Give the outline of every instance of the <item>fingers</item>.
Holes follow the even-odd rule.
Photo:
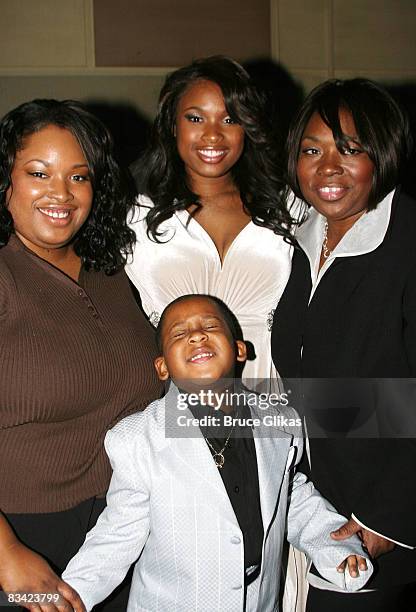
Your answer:
[[[65,599],[70,604],[69,610],[76,612],[86,612],[86,609],[79,595],[70,585],[65,582],[61,580],[58,584],[57,589],[58,591]],[[62,609],[66,612],[65,608]]]
[[[77,593],[65,584],[67,592],[71,594],[71,600],[65,598],[62,594],[58,592],[58,588],[54,588],[55,592],[50,591],[47,595],[44,600],[35,602],[27,603],[20,602],[20,605],[24,605],[26,609],[32,612],[86,612],[82,602]],[[27,596],[34,594],[28,591]]]
[[[347,559],[347,564],[349,573],[351,577],[358,577],[359,574],[358,569],[357,557],[354,555],[350,555]]]
[[[27,609],[31,612],[60,612],[55,604],[51,602],[47,602],[43,603],[37,603],[27,604]],[[72,612],[72,607],[65,608],[65,612]]]
[[[41,605],[42,612],[73,612],[74,608],[68,601],[61,596],[60,596],[55,603],[51,602]]]
[[[356,534],[361,531],[361,527],[354,519],[350,519],[350,520],[338,529],[334,531],[330,534],[333,539],[338,540],[344,540],[350,538],[354,534]]]
[[[76,608],[72,606],[69,602],[65,600],[58,604],[56,609],[57,611],[58,612],[72,612],[76,611]],[[50,612],[49,610],[48,608],[48,612]]]
[[[58,603],[56,604],[57,608],[57,612],[72,612],[77,609],[72,604],[72,602],[70,602],[66,599],[65,599],[61,596]]]
[[[367,560],[363,557],[359,556],[357,556],[359,570],[362,571],[366,571],[368,568],[367,564]]]
[[[81,599],[75,590],[65,583],[60,581],[62,583],[49,587],[48,593],[37,593],[27,588],[24,593],[11,593],[10,596],[15,595],[14,603],[25,608],[31,612],[87,612]]]
[[[367,549],[370,556],[376,558],[383,554],[384,554],[393,550],[395,546],[395,544],[389,540],[370,531],[366,529],[363,529],[363,541],[364,545]]]
[[[55,604],[51,603],[43,603],[43,604],[36,602],[28,603],[30,602],[19,602],[19,609],[21,609],[20,606],[27,610],[31,612],[59,612]],[[68,608],[68,612],[72,612],[72,607]]]
[[[58,612],[56,606],[53,604],[41,604],[37,603],[39,604],[32,604],[27,606],[27,609],[31,612]]]
[[[337,571],[341,573],[345,572],[346,567],[348,567],[348,570],[351,577],[355,578],[359,576],[359,571],[363,571],[367,570],[367,564],[366,559],[360,556],[356,555],[351,555],[337,567]]]

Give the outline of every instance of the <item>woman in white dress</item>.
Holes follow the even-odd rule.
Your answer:
[[[282,173],[277,164],[263,103],[245,70],[231,59],[216,56],[198,60],[168,76],[161,93],[150,145],[141,160],[138,171],[141,193],[130,223],[136,234],[136,244],[132,261],[127,267],[127,273],[139,291],[144,309],[154,326],[165,306],[180,295],[192,293],[211,294],[223,300],[238,319],[244,338],[252,350],[243,373],[243,380],[249,388],[274,389],[278,376],[272,363],[270,344],[270,327],[274,310],[288,279],[292,251],[290,230],[292,219],[286,207],[286,191]]]

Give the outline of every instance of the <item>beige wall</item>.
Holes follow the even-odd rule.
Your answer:
[[[387,83],[416,81],[416,0],[274,0],[272,57],[281,61],[304,85],[307,90],[324,80],[331,77],[346,78],[363,76]]]
[[[149,118],[154,114],[158,91],[168,69],[164,67],[141,68],[132,66],[127,67],[97,68],[95,64],[94,11],[93,0],[0,0],[1,29],[0,46],[0,115],[19,103],[34,97],[72,97],[82,99],[106,100],[123,104],[131,103]],[[386,82],[416,81],[416,0],[270,0],[271,55],[275,59],[281,61],[304,86],[306,90],[328,77],[364,75]],[[122,31],[119,45],[124,44]],[[162,42],[155,37],[155,46]],[[244,39],[240,43],[244,50]]]

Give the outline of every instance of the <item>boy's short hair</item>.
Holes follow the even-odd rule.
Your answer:
[[[235,316],[222,300],[214,296],[206,294],[186,294],[177,298],[168,304],[163,311],[156,331],[156,341],[158,350],[161,354],[163,349],[162,342],[162,336],[163,326],[167,311],[176,304],[182,301],[197,298],[207,299],[214,303],[226,324],[234,341],[241,340],[243,339],[241,328]]]

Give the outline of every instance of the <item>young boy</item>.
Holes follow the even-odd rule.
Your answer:
[[[114,471],[107,497],[107,506],[78,553],[68,565],[62,578],[78,591],[88,610],[108,596],[124,577],[130,565],[136,561],[127,612],[210,612],[277,611],[282,544],[286,527],[289,541],[309,556],[322,576],[349,590],[357,590],[369,579],[371,568],[366,571],[360,541],[356,538],[336,543],[329,534],[346,522],[313,488],[304,475],[292,470],[302,454],[302,440],[284,427],[266,425],[272,417],[296,419],[296,413],[290,408],[261,409],[257,406],[241,406],[241,395],[236,409],[230,402],[231,383],[236,363],[246,359],[245,343],[236,339],[232,317],[221,302],[208,296],[185,296],[176,300],[165,309],[158,328],[161,356],[154,361],[161,380],[173,379],[165,399],[154,402],[144,411],[125,418],[107,434],[105,445]],[[166,437],[166,422],[176,421],[179,432],[182,422],[193,423],[203,412],[205,417],[218,415],[222,431],[216,435],[212,419],[178,437]],[[176,400],[186,395],[214,397],[214,405],[180,405]],[[351,574],[342,572],[347,558]],[[245,437],[236,436],[243,430]]]

